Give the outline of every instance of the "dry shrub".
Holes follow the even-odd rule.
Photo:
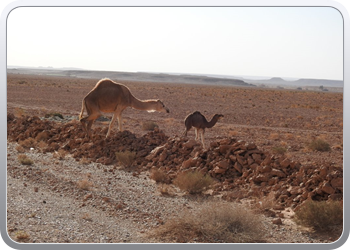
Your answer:
[[[311,227],[318,231],[326,231],[330,229],[330,227],[338,225],[342,225],[343,221],[343,208],[342,201],[320,201],[306,200],[295,213],[295,221],[299,224],[305,226]]]
[[[164,122],[169,125],[170,125],[174,124],[175,120],[174,118],[168,118],[164,119]]]
[[[199,193],[203,191],[206,188],[213,184],[214,180],[208,175],[204,175],[203,173],[196,170],[196,171],[182,173],[178,174],[178,175],[173,182],[176,186],[177,186],[183,191],[185,191],[191,194]]]
[[[184,211],[174,218],[170,219],[162,225],[150,233],[150,236],[155,238],[164,240],[168,242],[176,242],[180,243],[191,242],[216,243],[239,243],[258,242],[262,239],[263,227],[262,220],[260,216],[243,207],[221,202],[211,202],[202,205],[197,209],[189,211]]]
[[[271,133],[269,137],[271,140],[278,140],[279,138],[279,134],[277,133]]]
[[[275,196],[275,192],[270,192],[267,196],[263,196],[259,198],[257,204],[256,202],[257,209],[263,212],[267,210],[272,209],[274,208],[277,202],[276,201]]]
[[[330,147],[329,143],[328,143],[325,141],[321,139],[316,139],[311,142],[310,142],[308,146],[311,150],[324,152],[326,151],[330,151],[331,148]]]
[[[63,119],[64,119],[63,115],[62,114],[57,112],[52,112],[54,113],[48,113],[43,116],[46,118],[55,117],[55,116],[60,118]]]
[[[14,113],[15,117],[19,118],[20,117],[24,116],[25,114],[25,110],[21,108],[15,108]]]
[[[234,130],[230,130],[228,134],[231,138],[231,136],[235,136],[239,135],[239,132],[236,130],[232,131]]]
[[[83,156],[80,160],[80,162],[79,160],[80,164],[86,165],[92,162],[91,161],[91,160]]]
[[[173,187],[167,184],[161,183],[158,187],[159,192],[163,195],[166,196],[174,196],[176,192]]]
[[[61,160],[64,159],[67,154],[67,153],[68,152],[63,149],[59,149],[59,150],[54,152],[53,155],[53,157]]]
[[[294,135],[290,133],[286,133],[285,136],[285,137],[287,140],[291,140],[294,139]]]
[[[287,149],[283,147],[279,146],[275,146],[277,147],[273,147],[272,150],[274,153],[278,154],[282,154],[282,155],[286,153]]]
[[[16,235],[17,240],[21,241],[29,239],[30,237],[28,233],[24,231],[17,231],[15,235]]]
[[[35,140],[39,142],[40,141],[44,141],[48,139],[49,135],[47,131],[43,131],[39,133],[38,133],[36,137],[35,136]]]
[[[23,165],[32,165],[34,163],[33,160],[31,160],[28,156],[24,154],[20,154],[19,156],[18,154],[18,158],[19,162]]]
[[[126,152],[116,152],[115,154],[117,159],[122,165],[126,167],[130,167],[134,161],[136,157],[136,153],[134,152],[128,151],[124,151]]]
[[[16,146],[16,150],[20,153],[24,153],[25,151],[25,150],[21,145],[17,145],[19,146]]]
[[[143,122],[142,125],[142,129],[148,131],[153,131],[155,128],[159,127],[155,122],[149,121],[145,121],[147,122]]]
[[[19,142],[19,146],[20,145],[25,148],[27,149],[32,148],[34,148],[35,147],[37,143],[35,139],[31,137],[28,138],[24,140]]]
[[[152,179],[157,182],[165,183],[169,183],[170,181],[169,177],[164,171],[157,169],[152,169],[150,173],[150,179]]]
[[[92,220],[91,216],[87,213],[84,213],[81,218],[87,221],[92,221]]]
[[[78,188],[84,190],[90,190],[90,188],[94,185],[86,179],[84,179],[77,182],[77,184]]]
[[[41,140],[42,141],[39,141],[36,145],[36,147],[42,150],[48,147],[48,144],[45,142]]]

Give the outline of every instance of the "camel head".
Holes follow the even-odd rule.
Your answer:
[[[224,116],[225,115],[219,114],[215,114],[213,118],[218,119],[216,120],[221,120]]]
[[[166,107],[165,106],[162,102],[163,101],[157,100],[156,103],[157,103],[156,107],[156,111],[161,112],[168,113],[170,112],[168,108]]]

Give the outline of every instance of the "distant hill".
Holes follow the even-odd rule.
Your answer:
[[[109,78],[113,80],[146,81],[168,83],[179,83],[198,84],[215,85],[238,86],[242,86],[251,87],[264,85],[267,87],[290,87],[294,88],[303,87],[310,87],[314,88],[322,86],[329,88],[343,88],[343,81],[339,80],[312,79],[285,80],[280,77],[272,77],[272,78],[252,76],[235,76],[206,74],[193,74],[171,73],[141,72],[130,72],[108,71],[95,71],[69,67],[63,68],[41,67],[34,67],[32,68],[20,66],[8,66],[7,73],[36,74],[62,76],[70,77],[99,79],[104,78]]]
[[[343,81],[339,80],[335,80],[317,79],[300,79],[293,81],[287,81],[281,78],[277,77],[273,77],[273,78],[265,80],[252,80],[244,79],[244,81],[249,83],[256,84],[274,85],[285,86],[305,87],[309,86],[314,87],[322,86],[327,87],[343,87]]]
[[[120,80],[141,81],[150,82],[173,83],[203,84],[208,85],[225,85],[240,86],[253,87],[256,85],[237,79],[233,79],[212,77],[197,75],[178,74],[180,75],[160,73],[129,72],[105,71],[77,70],[66,70],[47,68],[24,68],[20,67],[18,68],[8,68],[7,71],[9,73],[24,74],[33,74],[50,75],[71,77],[100,79],[103,78],[109,78],[113,80]]]

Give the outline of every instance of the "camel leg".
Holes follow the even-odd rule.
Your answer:
[[[94,121],[101,115],[99,114],[92,114],[88,116],[81,119],[80,120],[81,124],[82,123],[84,131],[86,132],[89,138],[90,138],[90,130]]]
[[[122,121],[121,114],[122,110],[121,108],[117,108],[115,112],[112,117],[112,119],[109,125],[109,128],[107,133],[106,138],[110,135],[110,131],[111,131],[114,124],[117,118],[118,122],[118,125],[119,131],[122,131]]]
[[[195,140],[198,140],[199,139],[198,132],[199,132],[197,128],[195,128]]]
[[[112,116],[112,119],[109,125],[108,131],[106,135],[106,139],[110,134],[110,130],[111,131],[116,119],[117,118],[116,113]]]
[[[92,125],[95,120],[89,120],[87,126],[87,133],[89,138],[91,138],[91,129]]]
[[[84,132],[86,132],[88,135],[87,127],[85,121],[81,119],[80,121],[82,125]]]
[[[122,121],[122,117],[120,113],[118,117],[117,116],[118,122],[118,127],[120,132],[124,131],[123,130]]]
[[[188,133],[187,127],[182,134],[182,136],[187,136],[187,131]]]
[[[204,130],[202,130],[200,131],[201,141],[204,149],[206,149],[204,141]]]

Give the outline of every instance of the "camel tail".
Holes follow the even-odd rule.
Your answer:
[[[83,99],[82,104],[82,108],[81,112],[79,116],[79,121],[82,119],[85,108],[85,99]]]

